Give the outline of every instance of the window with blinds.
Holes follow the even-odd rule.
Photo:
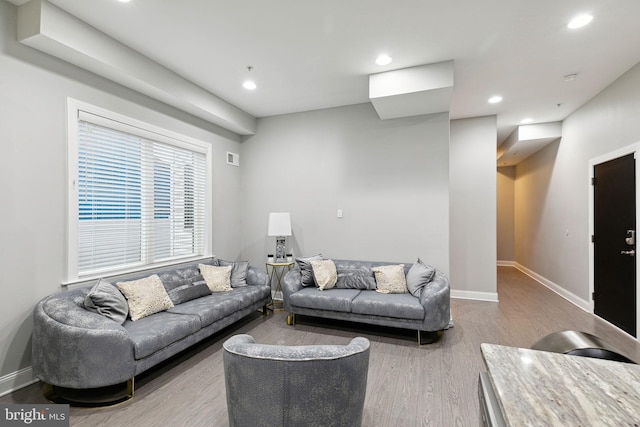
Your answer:
[[[206,182],[207,172],[207,148],[182,142],[156,132],[79,110],[77,124],[77,159],[75,185],[77,200],[75,219],[75,244],[75,274],[77,278],[92,276],[205,255],[206,229],[205,223],[207,200]]]

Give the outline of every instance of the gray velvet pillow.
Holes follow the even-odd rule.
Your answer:
[[[407,288],[412,295],[419,298],[421,295],[423,288],[432,280],[435,273],[435,268],[425,265],[418,257],[418,259],[409,270],[406,275],[406,282]]]
[[[316,284],[314,279],[311,261],[316,261],[323,260],[322,256],[323,255],[319,254],[314,256],[308,257],[304,257],[294,258],[297,264],[301,271],[301,282],[303,286],[315,286]]]
[[[86,296],[84,302],[85,308],[90,311],[96,312],[122,325],[128,316],[129,308],[126,299],[120,291],[113,285],[104,279],[100,279],[89,292]]]
[[[242,261],[234,262],[226,261],[221,259],[217,259],[217,266],[232,266],[230,282],[232,288],[243,287],[247,286],[246,280],[248,272],[249,265],[249,261]]]
[[[176,280],[174,281],[163,281],[163,285],[174,305],[176,305],[211,294],[211,292],[206,283],[201,275],[199,275],[192,278]]]
[[[338,279],[335,288],[349,289],[376,290],[376,283],[373,274],[368,274],[362,271],[346,270],[338,270]]]

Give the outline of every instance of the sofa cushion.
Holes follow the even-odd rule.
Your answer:
[[[270,288],[267,286],[245,286],[247,287],[236,288],[229,292],[220,293],[216,293],[181,304],[172,308],[167,312],[179,314],[194,315],[199,317],[203,328],[254,303],[266,298],[270,295]]]
[[[201,329],[201,323],[198,316],[177,314],[166,312],[160,312],[136,321],[126,321],[123,325],[128,332],[134,344],[134,356],[136,360],[142,359],[196,332]]]
[[[113,285],[104,279],[100,279],[96,284],[89,292],[86,296],[84,302],[84,307],[88,310],[96,312],[120,324],[126,320],[129,309],[127,301],[120,291]]]
[[[230,283],[230,281],[232,266],[214,266],[202,264],[199,264],[200,271],[207,285],[212,292],[226,292],[232,290]]]
[[[174,306],[166,291],[158,275],[155,274],[148,277],[136,280],[125,282],[119,282],[116,284],[118,288],[124,295],[128,301],[130,318],[134,321],[138,320],[150,315],[167,309]]]
[[[423,289],[432,279],[435,273],[435,269],[425,264],[418,258],[416,262],[411,267],[406,276],[406,286],[410,293],[419,299]]]
[[[376,290],[381,293],[404,293],[408,292],[403,264],[399,264],[397,265],[386,265],[373,267],[372,269],[374,273],[377,287]]]
[[[320,291],[315,288],[304,288],[299,291],[292,294],[289,298],[290,303],[294,306],[305,308],[344,312],[351,312],[351,301],[362,291],[355,289],[336,289],[336,288]]]
[[[322,260],[323,258],[321,254],[309,257],[302,257],[294,258],[297,264],[301,271],[301,282],[302,286],[315,286],[315,283],[312,270],[311,261],[318,260]]]
[[[337,281],[337,273],[335,263],[331,260],[312,260],[311,263],[314,279],[319,289],[322,290],[329,289],[334,287]]]
[[[217,259],[218,265],[221,266],[232,266],[230,281],[231,288],[243,287],[248,285],[246,281],[249,265],[249,261],[245,261],[231,262],[220,259]]]
[[[423,306],[420,304],[419,299],[408,293],[386,294],[382,294],[374,291],[364,290],[351,302],[352,313],[406,319],[423,320],[425,314]]]

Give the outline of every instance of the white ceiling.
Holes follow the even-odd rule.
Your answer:
[[[54,4],[116,39],[250,114],[259,117],[368,102],[368,74],[454,59],[454,88],[450,113],[453,119],[497,114],[499,144],[511,133],[523,118],[530,117],[538,123],[562,120],[640,61],[640,0],[493,0],[489,2],[474,0],[326,0],[320,1],[300,0],[132,0],[129,4],[113,0],[49,0]],[[595,17],[590,26],[571,31],[565,26],[570,18],[582,12],[591,12]],[[250,74],[259,87],[254,91],[246,91],[241,84],[248,75],[247,66],[254,67]],[[392,55],[393,63],[378,67],[373,61],[381,51]],[[488,104],[486,99],[495,94],[503,95],[504,101],[497,105]],[[565,83],[562,76],[578,72],[577,80]],[[25,0],[9,0],[16,5]]]

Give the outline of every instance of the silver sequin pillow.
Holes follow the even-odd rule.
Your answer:
[[[129,313],[132,321],[138,320],[155,313],[166,310],[174,306],[158,275],[153,275],[142,279],[125,282],[118,282],[116,285],[127,300],[129,307]]]
[[[232,291],[231,282],[230,282],[232,267],[231,265],[227,266],[215,266],[203,264],[198,264],[200,272],[211,292],[223,292]]]
[[[319,290],[323,290],[332,288],[336,285],[337,279],[337,272],[335,264],[332,260],[313,260],[309,263],[311,263],[314,278]]]
[[[389,265],[373,267],[372,270],[374,273],[377,287],[375,291],[382,293],[408,293],[404,271],[404,264],[399,264],[397,265]]]

